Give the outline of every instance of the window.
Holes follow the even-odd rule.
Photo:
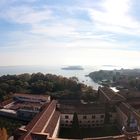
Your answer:
[[[96,124],[97,123],[100,121],[96,120]]]
[[[68,123],[68,121],[65,122]]]
[[[83,116],[83,119],[87,119],[87,116]]]
[[[104,118],[104,115],[101,115],[100,118]]]
[[[70,117],[67,115],[66,114],[65,119],[68,119]]]
[[[87,122],[90,123],[90,121]]]
[[[100,120],[101,123],[103,123],[103,120]]]
[[[64,126],[64,124],[61,124],[61,126]]]
[[[92,119],[95,119],[95,115],[94,116],[93,114]]]
[[[99,125],[100,124],[96,124],[97,128]]]

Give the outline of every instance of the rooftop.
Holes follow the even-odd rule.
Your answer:
[[[49,99],[47,98],[51,96],[47,95],[39,95],[33,94],[23,93],[25,94],[21,93],[16,93],[12,96],[17,97],[29,98],[34,99],[40,99],[44,100]]]
[[[105,105],[103,104],[94,104],[96,103],[92,104],[80,104],[82,103],[78,104],[68,104],[64,103],[66,104],[60,104],[60,112],[62,113],[66,113],[70,114],[75,112],[79,114],[83,114],[84,111],[84,114],[92,114],[97,113],[95,114],[100,113],[98,114],[102,113],[105,113]]]
[[[127,103],[122,102],[121,104],[120,102],[119,108],[128,116],[133,115],[138,122],[140,126],[140,115],[132,106]]]
[[[102,92],[106,97],[109,101],[117,100],[121,101],[125,101],[126,100],[123,96],[116,92],[115,92],[111,89],[107,87],[99,87],[99,90],[102,91]]]
[[[46,105],[42,111],[43,112],[41,112],[38,114],[37,115],[25,128],[25,132],[26,131],[28,132],[24,134],[20,139],[21,140],[30,140],[30,139],[32,140],[31,135],[32,134],[43,134],[50,133],[50,135],[52,135],[55,128],[56,122],[58,121],[60,113],[59,115],[59,112],[55,111],[55,109],[57,101],[53,100],[51,103],[47,104]]]

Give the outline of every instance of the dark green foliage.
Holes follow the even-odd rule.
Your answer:
[[[77,113],[75,112],[73,116],[72,127],[72,128],[76,130],[79,129],[79,123]]]
[[[88,90],[88,87],[78,82],[78,79],[75,77],[68,78],[60,76],[52,75],[53,74],[48,74],[36,73],[30,74],[24,73],[26,74],[16,75],[5,75],[0,77],[0,101],[2,101],[5,99],[9,98],[10,94],[8,93],[16,93],[14,92],[23,93],[42,94],[46,94],[50,93],[53,97],[63,98],[67,97],[68,98],[78,98],[83,95],[81,94],[83,89],[87,89],[85,93],[88,92],[92,92],[90,88]]]
[[[117,127],[116,126],[112,126],[108,125],[100,128],[80,128],[80,135],[78,139],[80,139],[87,138],[87,137],[92,139],[93,137],[97,137],[112,136],[119,135],[121,134]],[[73,131],[72,128],[60,128],[60,130],[59,137],[64,138],[71,139],[75,139],[74,135],[72,134],[74,133],[70,133]],[[76,136],[76,131],[75,134]]]
[[[24,122],[17,120],[8,118],[0,116],[0,128],[6,128],[6,129],[8,132],[9,137],[11,135],[13,135],[13,132],[18,128],[22,126],[20,125],[24,125],[28,122]]]
[[[122,86],[124,88],[131,89],[140,90],[140,69],[121,69],[119,70],[103,70],[92,72],[89,74],[89,77],[95,81],[96,81],[104,85],[104,84],[112,86]]]
[[[71,130],[72,128],[72,132],[73,138],[79,138],[80,136],[80,131],[78,117],[76,111],[73,116],[72,126]]]
[[[116,75],[117,75],[119,74],[112,71],[102,70],[98,71],[96,71],[89,74],[89,75],[93,80],[98,81],[106,80],[110,81],[114,81],[116,79]]]

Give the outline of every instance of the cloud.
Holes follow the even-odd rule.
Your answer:
[[[102,31],[107,31],[116,33],[116,32],[128,34],[127,33],[131,34],[133,29],[134,30],[138,33],[140,32],[139,27],[140,29],[140,22],[135,20],[131,15],[130,17],[131,8],[132,4],[130,0],[119,0],[115,1],[109,0],[102,0],[100,4],[100,10],[98,9],[93,9],[89,8],[88,11],[91,18],[93,22],[97,27],[99,29],[104,30]]]
[[[1,18],[5,19],[10,22],[13,22],[21,24],[36,24],[47,20],[51,18],[51,10],[50,10],[46,7],[44,7],[44,8],[40,10],[39,8],[39,10],[34,8],[30,6],[31,7],[27,6],[18,6],[14,7],[9,7],[9,9],[6,9],[1,12],[0,15]]]
[[[72,64],[103,64],[108,63],[112,64],[117,63],[122,65],[124,63],[128,65],[133,65],[133,61],[138,63],[139,58],[139,53],[137,47],[139,46],[140,30],[140,22],[133,17],[130,13],[132,12],[132,1],[128,0],[115,0],[117,1],[109,0],[85,0],[75,0],[78,2],[75,5],[65,2],[62,5],[53,4],[51,0],[48,5],[42,0],[41,4],[36,0],[22,0],[22,2],[17,0],[1,0],[0,5],[5,5],[5,7],[3,6],[0,11],[0,21],[6,21],[12,27],[13,23],[14,25],[23,25],[18,27],[23,29],[22,30],[18,29],[12,30],[5,33],[5,39],[7,36],[7,40],[4,44],[0,42],[1,45],[0,50],[2,55],[0,55],[1,60],[7,58],[5,65],[6,64],[10,63],[15,65],[20,63],[25,64],[43,64],[47,63]],[[0,61],[0,65],[4,65],[4,62]],[[27,26],[28,24],[28,28],[22,28]],[[135,45],[135,49],[131,49],[134,47]],[[1,40],[3,40],[1,35]]]

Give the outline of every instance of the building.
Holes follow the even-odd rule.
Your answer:
[[[105,108],[104,104],[100,105],[102,104],[93,103],[95,104],[87,104],[77,103],[73,103],[71,100],[71,103],[67,103],[70,101],[65,100],[67,101],[59,102],[59,110],[61,114],[61,127],[71,127],[73,122],[74,113],[76,113],[77,114],[79,126],[83,128],[83,127],[86,128],[90,127],[91,128],[98,127],[102,127],[104,123],[105,117]]]
[[[27,94],[18,93],[14,94],[12,98],[5,101],[0,104],[0,115],[7,116],[8,116],[22,120],[31,121],[31,118],[32,120],[34,116],[40,112],[43,105],[50,102],[50,96],[46,95],[39,95]]]
[[[17,96],[13,98],[18,102],[24,102],[23,107],[20,106],[19,113],[22,118],[25,114],[28,116],[26,111],[23,110],[30,110],[33,112],[37,111],[35,117],[31,120],[27,126],[19,128],[15,133],[14,140],[48,140],[59,139],[58,137],[60,128],[71,128],[73,124],[74,120],[74,114],[78,115],[77,116],[77,120],[79,128],[93,128],[102,127],[105,125],[115,125],[121,130],[122,134],[115,136],[110,136],[94,138],[84,138],[84,140],[125,140],[132,139],[136,140],[140,139],[140,117],[139,110],[140,104],[138,99],[129,100],[124,97],[118,93],[116,93],[108,87],[100,87],[98,90],[98,99],[95,103],[85,104],[79,101],[75,100],[61,100],[59,101],[53,100],[50,102],[46,101],[39,109],[38,104],[42,104],[42,100],[40,99],[33,101],[34,98],[21,97]],[[30,102],[30,98],[31,100],[31,104],[28,106],[27,102]],[[137,102],[134,101],[137,100]]]
[[[121,95],[119,93],[115,92],[111,89],[107,87],[99,87],[98,92],[100,102],[106,103],[111,105],[112,103],[113,105],[119,102],[123,102],[126,101],[126,98],[125,98]]]
[[[58,134],[59,130],[60,122],[60,113],[61,112],[57,111],[56,104],[57,106],[57,101],[53,100],[52,102],[46,104],[42,111],[34,117],[32,121],[24,128],[19,128],[16,133],[15,138],[15,140],[45,140],[49,137],[56,138]]]
[[[15,101],[19,101],[23,102],[21,101],[26,102],[32,102],[41,103],[45,103],[50,102],[51,98],[50,100],[50,96],[46,95],[39,95],[29,94],[25,94],[21,93],[23,94],[19,93],[15,93],[13,96],[13,98]]]

